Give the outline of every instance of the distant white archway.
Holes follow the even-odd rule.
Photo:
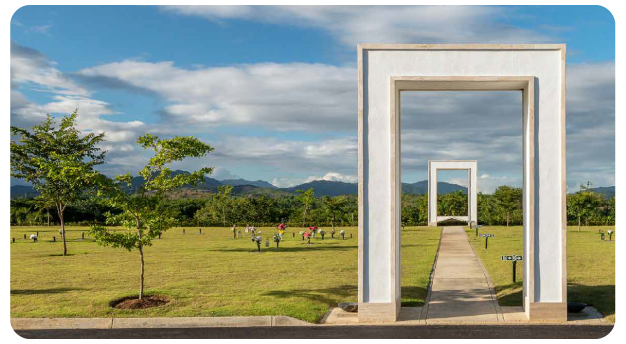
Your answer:
[[[440,222],[452,219],[469,223],[473,222],[477,222],[477,160],[428,160],[428,222],[429,226],[436,226]],[[468,208],[468,212],[466,216],[438,216],[437,211],[438,177],[437,172],[440,170],[466,170],[468,179],[467,182]]]
[[[359,218],[358,283],[359,321],[396,321],[401,308],[400,278],[400,197],[401,193],[400,158],[400,93],[404,91],[521,91],[522,112],[524,258],[524,310],[530,320],[567,320],[566,232],[565,75],[565,44],[527,44],[515,45],[483,44],[361,44],[357,46],[358,80],[358,214]]]

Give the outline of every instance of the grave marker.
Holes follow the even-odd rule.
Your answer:
[[[512,277],[513,283],[516,283],[516,266],[518,259],[519,261],[523,260],[523,256],[513,255],[502,255],[501,257],[501,261],[512,261]]]
[[[495,237],[495,235],[493,234],[480,234],[480,237],[484,237],[485,239],[485,249],[489,248],[488,247],[488,239],[491,237]]]

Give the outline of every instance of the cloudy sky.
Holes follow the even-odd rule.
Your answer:
[[[11,22],[11,125],[30,126],[42,120],[47,113],[58,117],[79,109],[78,125],[82,131],[106,132],[107,164],[100,169],[109,175],[137,171],[149,156],[134,144],[138,136],[147,132],[162,136],[196,135],[216,148],[207,158],[186,161],[175,167],[190,170],[205,166],[215,166],[215,179],[238,178],[267,180],[281,187],[318,179],[356,182],[356,44],[362,42],[411,43],[568,43],[567,90],[567,175],[570,192],[589,179],[596,186],[615,185],[615,28],[612,14],[600,6],[529,7],[251,7],[29,6],[18,9]],[[478,159],[480,172],[479,189],[490,193],[497,185],[521,183],[521,98],[517,92],[417,92],[402,94],[402,172],[405,183],[425,180],[427,159]],[[447,173],[439,178],[464,184],[463,174]]]

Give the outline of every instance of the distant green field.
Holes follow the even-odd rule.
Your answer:
[[[70,227],[68,231],[68,250],[71,256],[59,256],[62,250],[57,227],[11,227],[11,237],[17,240],[11,244],[11,317],[119,317],[285,315],[312,322],[318,322],[328,309],[340,302],[357,300],[357,228],[346,228],[346,241],[339,238],[339,227],[333,240],[328,233],[325,240],[311,239],[312,245],[305,245],[298,233],[302,229],[290,228],[278,250],[270,240],[270,248],[262,247],[262,253],[256,253],[256,246],[244,232],[243,238],[234,240],[228,228],[202,228],[203,235],[198,234],[198,227],[186,228],[186,235],[180,227],[169,230],[150,247],[146,248],[146,292],[172,296],[173,301],[164,306],[145,310],[120,310],[111,308],[108,303],[117,298],[137,293],[139,285],[139,255],[135,252],[98,246],[87,234],[88,227]],[[423,304],[440,235],[440,228],[408,227],[402,231],[402,297],[403,305],[414,306]],[[39,243],[23,238],[23,234],[29,236],[39,230]],[[263,240],[275,232],[274,228],[261,228]],[[85,240],[81,240],[81,231],[86,233]],[[58,241],[51,242],[54,235]]]
[[[568,227],[567,240],[568,300],[584,302],[593,306],[606,316],[608,320],[615,322],[615,241],[601,241],[598,232],[599,228],[606,233],[607,229],[615,230],[615,226],[583,227],[579,233],[576,226]],[[474,248],[480,257],[488,272],[495,286],[499,304],[505,306],[521,306],[523,301],[522,291],[523,271],[523,264],[518,264],[516,278],[518,283],[512,284],[512,262],[501,262],[501,255],[508,255],[512,254],[523,255],[522,226],[508,227],[492,226],[480,228],[480,233],[493,233],[495,237],[489,239],[488,250],[484,249],[485,238],[475,237],[475,230],[465,229]]]

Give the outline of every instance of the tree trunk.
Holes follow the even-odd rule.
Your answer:
[[[140,229],[140,225],[139,218],[135,216],[136,222],[136,224],[138,232],[138,236],[140,240],[139,246],[138,248],[140,255],[141,268],[140,273],[140,284],[139,299],[142,299],[144,295],[144,276],[145,266],[144,259],[143,246],[141,242],[142,236],[142,232]]]
[[[47,212],[47,225],[49,228],[50,224],[50,212],[49,208],[46,208]]]
[[[142,299],[144,294],[144,268],[145,270],[144,257],[143,248],[141,244],[140,244],[139,248],[141,263],[140,282],[140,286],[139,299]]]
[[[581,226],[581,218],[582,217],[578,216],[578,232],[580,232]]]
[[[506,226],[509,227],[509,223],[510,215],[507,211],[506,220]]]
[[[333,212],[332,221],[332,228],[334,232],[335,227],[335,223],[334,225],[335,219],[335,215]]]
[[[60,221],[61,229],[61,233],[63,245],[63,256],[67,256],[67,251],[66,240],[65,229],[64,220],[63,211],[61,206],[58,206],[59,217]]]

